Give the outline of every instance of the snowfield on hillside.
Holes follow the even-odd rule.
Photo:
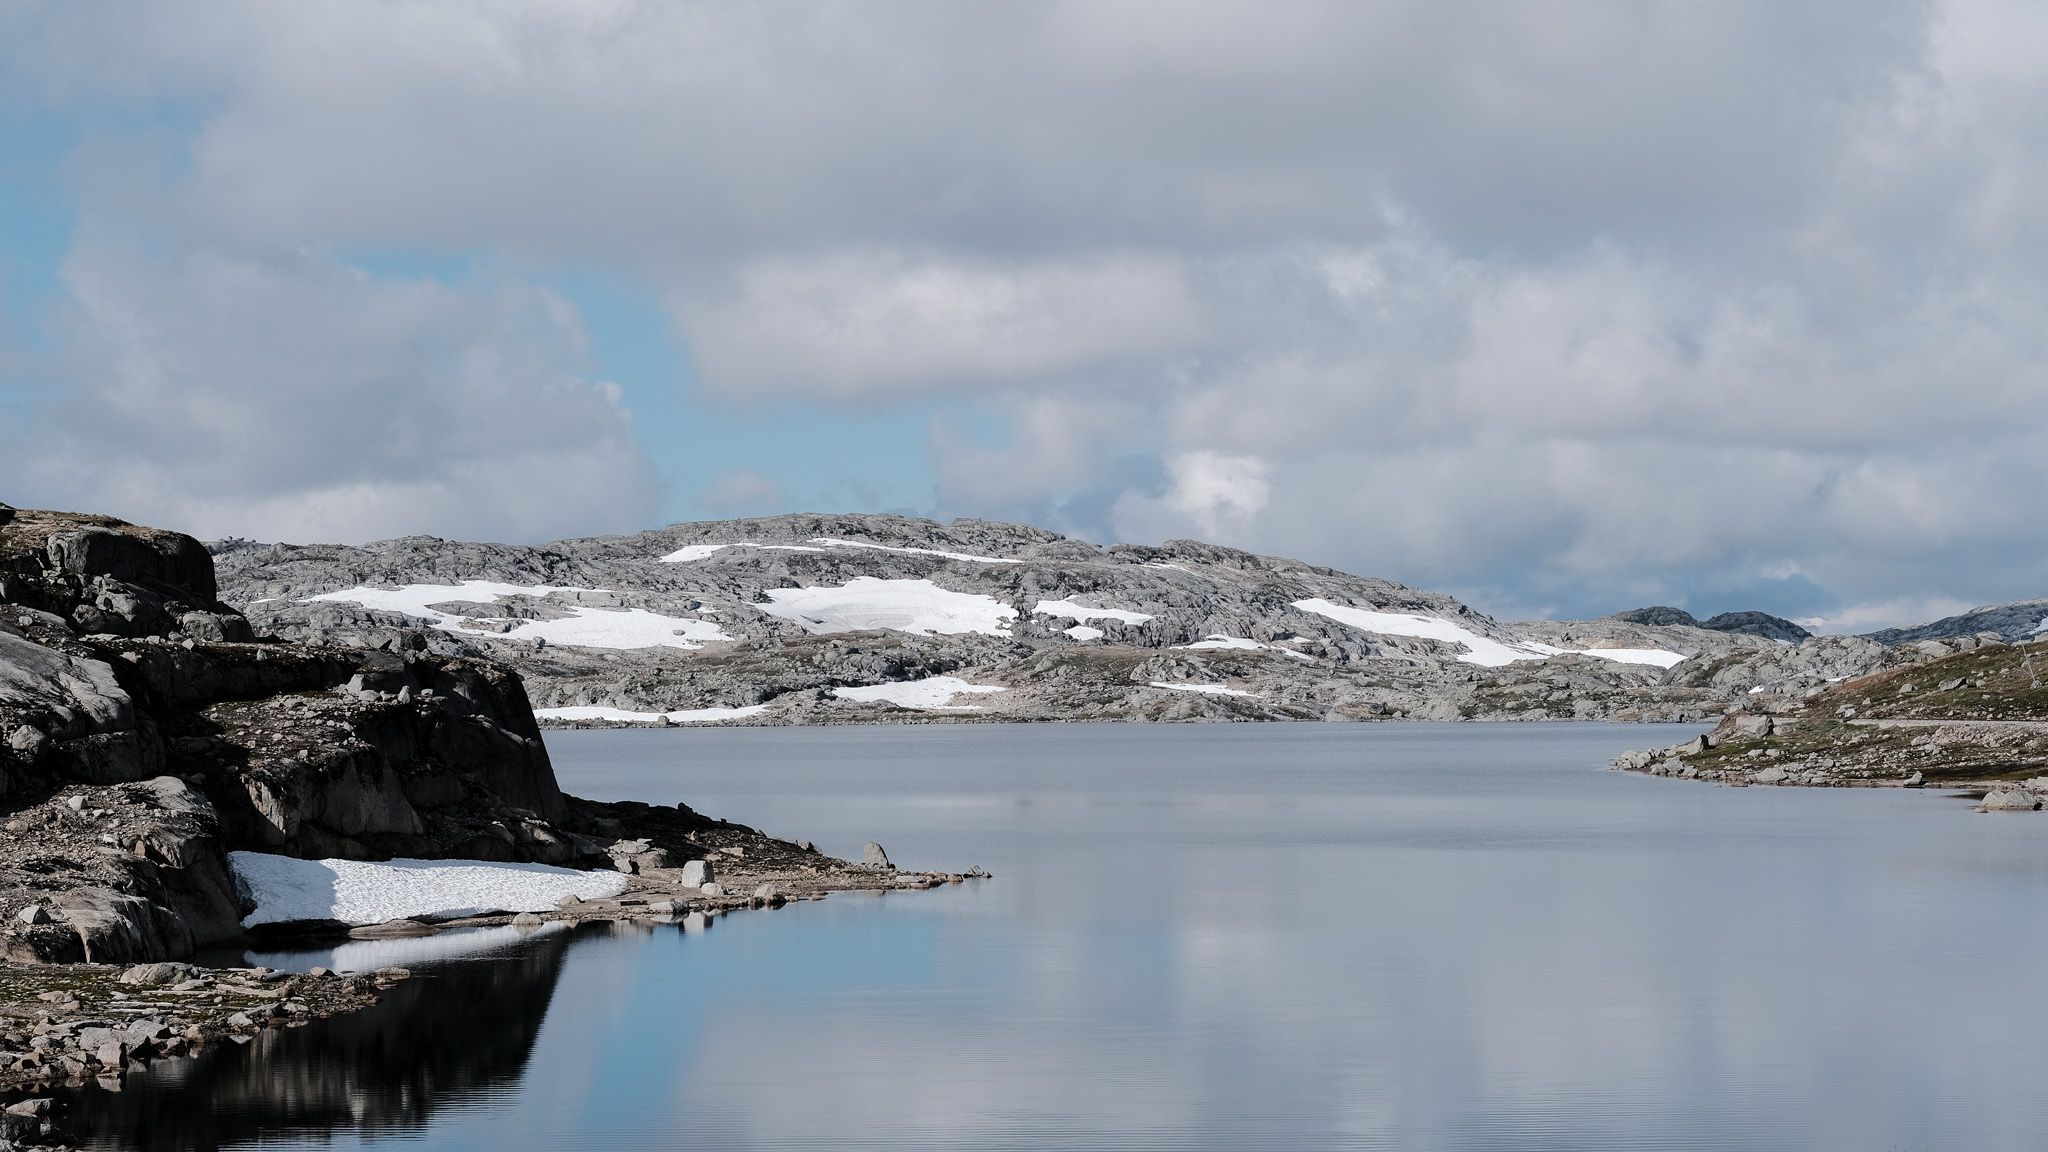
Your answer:
[[[1292,606],[1369,633],[1430,639],[1466,647],[1466,653],[1457,657],[1458,661],[1496,668],[1518,661],[1541,660],[1551,656],[1571,654],[1584,655],[1617,662],[1668,668],[1686,659],[1685,655],[1660,649],[1597,648],[1593,649],[1566,649],[1533,642],[1505,643],[1480,635],[1442,618],[1403,613],[1390,613],[1335,604],[1322,598],[1295,601]]]
[[[1097,619],[1111,619],[1129,623],[1144,623],[1154,619],[1153,615],[1124,609],[1100,608],[1081,605],[1070,600],[1039,600],[1033,613],[1082,622]]]
[[[229,853],[237,885],[246,891],[256,908],[242,919],[243,926],[331,919],[359,927],[403,918],[448,918],[492,912],[548,911],[569,894],[584,899],[601,899],[620,894],[627,884],[624,875],[612,871],[584,872],[536,864],[398,859],[389,861],[311,860],[242,851]]]
[[[977,685],[954,676],[938,676],[917,680],[856,687],[841,687],[833,689],[834,697],[859,702],[887,702],[900,707],[927,710],[970,710],[979,706],[968,706],[964,709],[949,707],[956,696],[1005,692],[1005,687],[993,685]]]
[[[1182,683],[1161,681],[1152,681],[1149,686],[1154,688],[1216,696],[1253,697],[1254,693],[1217,684]]]
[[[1018,564],[1018,560],[926,548],[885,545],[877,543],[837,538],[814,538],[811,543],[834,548],[865,549],[903,554],[924,555],[964,562],[988,564]]]
[[[704,642],[733,640],[716,623],[695,619],[664,616],[638,608],[596,608],[550,600],[550,605],[572,613],[567,617],[538,621],[507,616],[474,618],[489,626],[479,627],[463,616],[430,607],[450,603],[491,603],[513,596],[545,600],[558,593],[618,595],[601,589],[512,584],[483,580],[468,580],[455,585],[414,584],[395,589],[358,587],[306,597],[303,602],[338,602],[425,619],[434,628],[481,640],[542,641],[563,646],[625,650],[658,647],[698,650]]]
[[[1301,661],[1314,662],[1316,657],[1274,644],[1269,644],[1242,637],[1213,634],[1203,640],[1188,644],[1172,646],[1177,650],[1234,650],[1273,651]]]
[[[795,622],[814,635],[866,630],[888,630],[925,635],[979,634],[1006,637],[1016,611],[986,595],[952,592],[924,579],[892,579],[857,577],[840,587],[777,588],[765,590],[771,602],[751,605],[762,613]]]
[[[741,548],[761,550],[818,553],[826,550],[822,548],[798,545],[773,545],[748,542],[722,543],[690,545],[679,548],[657,558],[660,563],[682,563],[701,560],[728,548]]]

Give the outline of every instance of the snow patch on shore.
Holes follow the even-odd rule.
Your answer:
[[[400,859],[387,861],[313,860],[239,851],[228,854],[239,887],[246,889],[256,908],[241,920],[244,927],[307,920],[333,920],[360,927],[405,918],[449,918],[493,912],[548,911],[569,894],[588,900],[616,896],[626,888],[626,877],[613,871],[583,872],[537,864]]]
[[[887,702],[901,707],[925,710],[975,710],[979,706],[949,707],[952,700],[959,695],[998,693],[1007,690],[1001,686],[974,684],[953,676],[937,676],[918,680],[895,682],[869,686],[834,688],[833,695],[839,698],[859,702]]]
[[[973,633],[1006,637],[1016,611],[986,595],[953,592],[922,579],[886,579],[857,576],[842,587],[779,588],[766,590],[771,602],[752,605],[765,614],[796,622],[813,635],[876,629],[927,635]]]
[[[304,602],[352,603],[373,611],[385,611],[427,620],[431,627],[474,639],[532,642],[537,639],[562,646],[627,650],[666,646],[695,651],[707,641],[733,640],[714,622],[660,615],[643,609],[603,609],[551,601],[572,615],[556,619],[538,620],[504,617],[480,618],[490,626],[480,627],[470,618],[430,607],[450,602],[491,603],[511,597],[546,599],[558,593],[617,595],[609,590],[468,580],[453,585],[415,584],[393,589],[359,587],[307,597]],[[497,626],[516,621],[512,627],[500,631]]]
[[[740,707],[718,707],[652,712],[633,711],[605,706],[571,706],[534,709],[536,718],[572,721],[607,721],[641,723],[700,723],[747,718],[766,711],[770,705],[762,704]]]

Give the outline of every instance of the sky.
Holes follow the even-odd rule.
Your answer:
[[[2013,0],[1438,3],[1431,0],[1026,0],[333,2],[0,0],[0,501],[104,512],[212,537],[352,542],[416,533],[525,543],[744,514],[882,511],[1025,521],[1098,541],[1196,537],[1447,591],[1499,617],[1584,617],[1647,604],[1768,611],[1855,631],[2048,592],[2048,55],[2048,7]]]

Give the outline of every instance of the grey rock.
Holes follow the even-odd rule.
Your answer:
[[[1788,776],[1786,770],[1777,766],[1771,766],[1754,773],[1751,777],[1752,781],[1759,784],[1775,784],[1784,782]]]
[[[705,859],[696,859],[684,862],[681,868],[680,884],[691,887],[701,887],[715,879],[715,872],[710,861]]]
[[[869,842],[863,845],[862,864],[886,868],[894,867],[883,847],[879,843]]]
[[[118,978],[119,983],[134,985],[159,986],[176,984],[187,978],[191,970],[189,965],[164,962],[154,962],[134,966],[124,971]]]
[[[543,925],[545,921],[539,915],[529,912],[523,912],[514,916],[510,922],[513,927],[525,929],[537,928]]]
[[[2011,788],[1999,788],[1991,790],[1975,808],[1980,812],[2035,811],[2041,807],[2041,797],[2023,789]]]
[[[48,924],[53,921],[45,907],[39,904],[30,904],[19,911],[15,918],[18,923],[29,926]]]
[[[700,891],[705,895],[711,897],[723,897],[726,893],[725,888],[720,883],[713,881],[700,886]]]

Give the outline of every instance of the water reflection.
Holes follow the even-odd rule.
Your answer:
[[[91,1086],[77,1092],[76,1102],[90,1119],[89,1141],[96,1146],[160,1150],[209,1149],[303,1133],[398,1134],[421,1127],[435,1111],[516,1081],[526,1066],[555,993],[572,934],[558,931],[521,939],[517,948],[482,962],[449,964],[388,990],[377,1007],[305,1027],[266,1032],[244,1045],[225,1045],[130,1076],[118,1092]],[[377,941],[377,946],[431,944],[433,940]]]
[[[673,924],[517,940],[483,934],[500,959],[455,960],[368,1013],[136,1078],[128,1093],[87,1093],[110,1147],[416,1147],[433,1152],[672,1148],[1253,1148],[1830,1150],[2035,1148],[2048,1119],[2048,1000],[2031,993],[2048,949],[2048,818],[1983,816],[1931,794],[1716,788],[1601,771],[1612,752],[1681,735],[1621,727],[1249,727],[1228,729],[914,729],[555,734],[555,757],[575,791],[651,800],[682,792],[708,809],[847,852],[876,837],[906,866],[988,864],[996,881],[878,897],[842,897],[722,920],[705,939]]]

